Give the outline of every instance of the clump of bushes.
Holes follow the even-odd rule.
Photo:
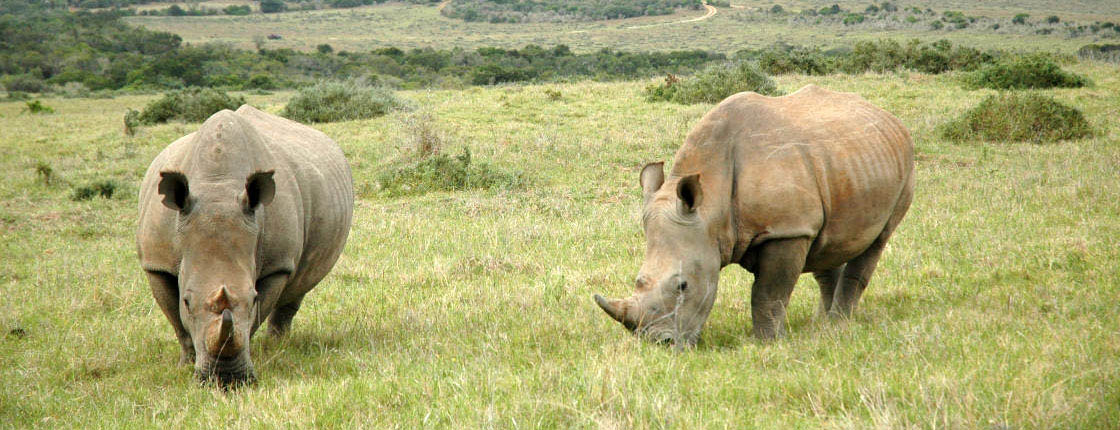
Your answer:
[[[1078,57],[1082,59],[1092,59],[1111,62],[1116,62],[1120,63],[1120,44],[1090,44],[1082,47],[1078,50]]]
[[[372,118],[388,113],[392,110],[406,108],[407,104],[395,95],[392,90],[384,87],[371,85],[361,82],[352,80],[343,82],[324,82],[300,89],[298,93],[286,106],[281,115],[292,120],[307,123],[320,123]]]
[[[1035,55],[1014,58],[1009,61],[988,65],[966,76],[965,80],[966,86],[971,88],[1014,89],[1073,88],[1083,87],[1089,84],[1088,78],[1062,70],[1059,66],[1052,61],[1044,57]]]
[[[41,93],[46,89],[46,82],[35,73],[24,73],[26,74],[9,75],[2,77],[2,83],[5,89],[10,93],[16,92]]]
[[[1081,138],[1092,135],[1092,129],[1080,110],[1060,103],[1050,97],[1032,93],[1009,92],[987,97],[976,107],[966,112],[959,118],[943,125],[940,131],[944,138],[957,141],[975,140],[996,141],[1026,141],[1038,143]]]
[[[761,71],[751,62],[742,62],[711,66],[692,77],[683,80],[671,74],[662,83],[649,85],[644,89],[648,101],[670,101],[683,104],[708,103],[716,103],[734,94],[746,91],[753,91],[764,95],[775,96],[781,94],[770,77]]]
[[[101,180],[74,187],[71,197],[74,201],[88,200],[98,196],[108,199],[112,197],[118,186],[116,182],[112,180]]]
[[[835,59],[826,56],[817,48],[778,46],[764,51],[759,55],[758,62],[760,69],[764,72],[771,75],[780,75],[796,73],[810,75],[826,75],[832,73],[835,68]]]
[[[225,92],[217,89],[192,87],[186,89],[167,92],[161,98],[151,102],[143,109],[138,118],[139,122],[143,124],[149,124],[164,123],[170,120],[178,120],[186,122],[200,122],[205,120],[215,113],[224,109],[234,110],[246,102],[243,96],[231,96]]]

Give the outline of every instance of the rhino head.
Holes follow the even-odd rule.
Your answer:
[[[271,202],[275,194],[273,171],[255,172],[240,180],[219,178],[200,174],[193,178],[177,171],[163,171],[158,187],[163,205],[177,212],[175,238],[182,255],[179,270],[179,316],[184,328],[190,335],[195,351],[195,373],[203,381],[213,380],[224,386],[252,382],[255,378],[248,347],[250,337],[259,320],[256,285],[260,209]]]
[[[711,232],[701,210],[704,200],[699,174],[672,178],[667,181],[663,172],[663,162],[645,165],[640,176],[644,202],[642,222],[647,241],[644,261],[636,277],[634,294],[624,299],[608,299],[596,294],[594,300],[607,314],[638,336],[659,343],[671,343],[678,348],[694,346],[715,300],[721,259],[717,239]]]

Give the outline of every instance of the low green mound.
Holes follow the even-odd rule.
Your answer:
[[[1016,58],[1010,61],[988,65],[965,76],[965,83],[968,88],[1015,89],[1075,88],[1083,87],[1090,84],[1089,80],[1082,76],[1065,71],[1051,60],[1041,56],[1031,55]]]
[[[300,89],[298,93],[286,106],[281,115],[292,120],[305,123],[321,123],[373,118],[387,113],[393,110],[407,107],[406,103],[397,97],[391,89],[367,84],[355,81],[323,82],[316,85]]]
[[[974,108],[966,112],[959,118],[941,126],[941,134],[944,138],[957,141],[975,140],[996,141],[1027,141],[1039,143],[1087,137],[1092,135],[1092,129],[1080,110],[1060,103],[1050,97],[1032,93],[1016,93],[1012,92],[989,96]]]
[[[215,113],[224,109],[236,110],[240,105],[245,104],[245,99],[240,96],[231,96],[223,91],[210,88],[191,87],[186,89],[167,92],[161,98],[151,102],[143,109],[138,118],[139,122],[143,124],[149,124],[164,123],[170,120],[178,120],[186,122],[202,122]]]
[[[717,103],[734,94],[746,91],[752,91],[765,95],[775,96],[782,94],[775,86],[771,78],[751,63],[741,62],[708,67],[693,77],[682,79],[670,74],[661,84],[653,84],[645,88],[646,99],[650,101],[670,101],[683,104],[708,103]]]

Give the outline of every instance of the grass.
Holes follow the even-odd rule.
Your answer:
[[[150,160],[170,141],[197,128],[197,123],[148,126],[129,139],[120,130],[121,115],[156,96],[124,96],[113,99],[43,99],[59,109],[53,116],[18,115],[22,102],[0,102],[0,208],[0,390],[0,426],[20,428],[281,427],[496,428],[1110,428],[1120,421],[1120,242],[1120,185],[1115,176],[1120,157],[1120,126],[1113,120],[1120,101],[1120,76],[1109,66],[1087,63],[1068,66],[1096,82],[1094,87],[1051,91],[1056,100],[1081,108],[1098,133],[1091,139],[1045,145],[954,144],[941,139],[935,129],[991,92],[961,90],[953,75],[900,74],[775,78],[784,93],[810,83],[857,93],[897,114],[913,133],[917,150],[917,192],[911,211],[892,240],[854,320],[841,326],[814,322],[817,291],[809,276],[804,276],[791,301],[789,338],[765,345],[750,339],[749,274],[736,266],[724,269],[719,297],[697,350],[681,354],[633,339],[591,303],[590,294],[627,295],[645,249],[639,221],[638,169],[647,161],[668,160],[710,104],[647,103],[640,94],[645,81],[405,92],[442,122],[442,131],[497,167],[524,170],[535,180],[519,190],[436,192],[401,198],[359,198],[348,247],[331,275],[307,298],[288,339],[258,335],[251,344],[260,384],[229,393],[197,385],[188,368],[175,366],[179,349],[138,268],[134,242],[137,186]],[[410,137],[396,112],[374,119],[317,125],[341,144],[354,170],[356,189],[370,184]],[[69,187],[44,184],[35,171],[38,162],[49,162],[55,173],[76,184],[109,179],[120,185],[111,199],[71,200]],[[246,96],[250,104],[278,113],[293,93]],[[563,100],[548,101],[544,88],[562,91]]]
[[[342,10],[326,10],[241,16],[185,17],[131,17],[128,22],[179,34],[189,43],[223,42],[255,50],[254,39],[270,34],[280,34],[284,39],[265,42],[266,48],[289,48],[311,51],[319,44],[328,43],[336,50],[367,51],[375,47],[392,46],[403,48],[474,48],[485,46],[520,48],[527,44],[545,45],[564,44],[581,53],[606,48],[645,51],[652,50],[705,49],[728,53],[747,48],[760,49],[779,41],[792,44],[829,47],[850,46],[858,41],[891,38],[898,40],[920,39],[929,42],[944,39],[970,46],[997,46],[1010,49],[1046,49],[1074,53],[1079,47],[1098,40],[1090,34],[1072,38],[1057,30],[1051,35],[1027,33],[1003,34],[980,28],[946,31],[931,31],[928,23],[885,31],[872,22],[851,26],[841,24],[813,25],[791,22],[788,17],[774,17],[753,10],[760,7],[769,8],[772,2],[737,1],[732,4],[746,8],[719,8],[719,13],[704,21],[680,22],[705,15],[706,11],[690,11],[664,16],[577,23],[527,23],[509,24],[471,23],[441,16],[435,7],[397,3]],[[1063,17],[1087,24],[1096,21],[1120,21],[1120,7],[1099,2],[1080,4],[1068,1],[1057,7],[1054,2],[1032,1],[1038,5],[1006,5],[1001,8],[984,3],[983,9],[962,0],[940,0],[932,7],[939,12],[948,9],[963,10],[970,14],[1011,19],[1004,11],[1026,11],[1037,17],[1061,12]],[[862,11],[869,2],[840,2],[847,9]],[[809,6],[793,2],[788,2],[785,9],[796,10]],[[1004,24],[1004,31],[1020,31]]]

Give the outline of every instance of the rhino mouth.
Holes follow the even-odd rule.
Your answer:
[[[196,366],[195,375],[202,383],[214,383],[223,388],[233,388],[239,386],[253,384],[256,380],[255,373],[251,361],[246,358],[239,357],[229,359],[213,359],[200,366]]]

